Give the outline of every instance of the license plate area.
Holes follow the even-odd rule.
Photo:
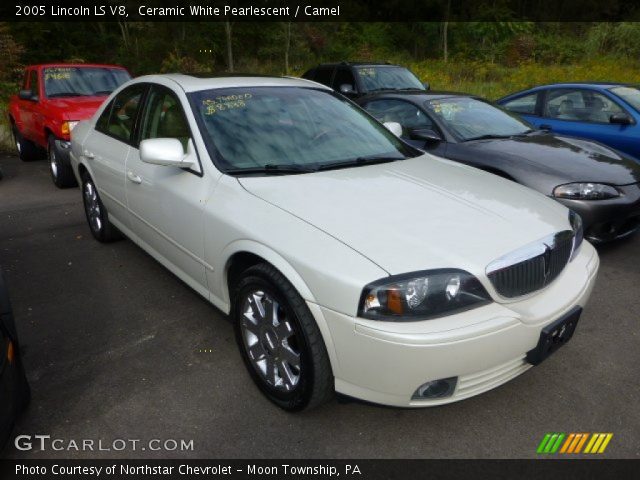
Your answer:
[[[537,365],[570,340],[575,330],[582,311],[582,307],[576,306],[569,312],[559,319],[543,328],[540,334],[539,342],[536,347],[528,352],[526,356],[527,361],[533,365]]]

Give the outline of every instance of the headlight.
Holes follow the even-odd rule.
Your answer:
[[[66,121],[62,123],[61,131],[63,135],[69,135],[73,129],[79,122],[80,121]]]
[[[597,183],[584,182],[582,183],[573,183],[557,186],[553,192],[553,196],[557,198],[586,200],[598,200],[618,197],[620,194],[617,189],[609,185]]]
[[[472,275],[465,271],[456,269],[438,269],[388,277],[374,282],[366,286],[363,291],[359,308],[359,316],[363,318],[394,321],[410,320],[421,320],[441,316],[491,303],[490,297],[480,282]]]
[[[571,225],[574,234],[572,260],[577,253],[583,241],[584,232],[583,227],[583,223],[580,215],[575,212],[571,211],[569,213],[569,221]]]

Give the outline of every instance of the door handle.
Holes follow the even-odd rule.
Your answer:
[[[539,127],[540,129],[545,130],[552,130],[552,129],[551,125],[547,124],[541,124]]]
[[[88,159],[93,159],[95,158],[95,154],[87,150],[84,150],[83,152],[83,156]]]
[[[128,171],[127,174],[127,178],[132,182],[136,184],[141,184],[142,182],[142,178],[134,173],[133,171]]]

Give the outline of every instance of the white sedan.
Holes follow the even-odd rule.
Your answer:
[[[106,243],[124,234],[232,319],[240,350],[252,379],[270,400],[289,411],[317,406],[337,392],[380,404],[417,407],[453,402],[494,388],[537,364],[570,339],[593,286],[599,262],[595,249],[582,239],[581,219],[556,202],[508,180],[417,151],[389,132],[398,125],[383,126],[358,107],[324,86],[300,79],[257,77],[198,78],[181,74],[139,77],[116,90],[91,119],[76,126],[72,136],[72,166],[82,189],[87,219],[95,239]]]

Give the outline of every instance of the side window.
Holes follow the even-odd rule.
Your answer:
[[[590,122],[605,123],[609,123],[611,115],[625,112],[622,108],[612,100],[604,95],[597,92],[590,91],[586,91],[584,96],[586,108],[585,115],[585,121]]]
[[[113,99],[105,108],[98,119],[96,123],[96,130],[100,131],[104,133],[108,133],[108,129],[109,119],[114,102]]]
[[[31,89],[34,95],[38,95],[40,94],[39,87],[38,74],[36,70],[31,70],[30,75],[29,85],[29,89]]]
[[[403,126],[403,136],[408,138],[410,130],[419,129],[435,129],[433,122],[423,111],[413,104],[399,100],[376,100],[365,105],[365,109],[377,119],[381,122],[396,122]]]
[[[141,140],[156,138],[176,138],[182,143],[185,153],[187,149],[187,145],[191,135],[183,109],[178,99],[173,92],[163,88],[154,87],[151,91],[145,112],[144,119],[142,125]]]
[[[108,120],[102,128],[97,128],[102,132],[121,140],[127,143],[131,142],[137,114],[142,96],[146,87],[145,85],[134,85],[125,89],[118,94],[112,102]],[[105,109],[103,116],[107,113]]]
[[[339,92],[342,85],[349,85],[354,90],[356,89],[355,80],[354,76],[350,69],[342,67],[343,68],[338,68],[334,77],[331,87],[335,90]]]
[[[314,80],[315,81],[330,87],[331,82],[331,78],[333,73],[334,67],[319,67],[316,72]]]
[[[595,123],[608,123],[611,115],[615,113],[623,112],[622,108],[609,98],[597,92],[586,90],[581,90],[557,89],[549,92],[545,109],[545,116],[562,120],[570,120]]]
[[[525,114],[536,114],[536,106],[538,98],[538,93],[528,94],[509,101],[503,105],[507,110],[518,113]]]

